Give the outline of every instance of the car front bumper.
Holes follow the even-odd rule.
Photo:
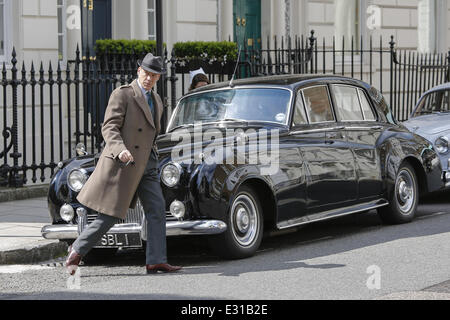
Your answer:
[[[225,222],[218,220],[195,220],[191,221],[166,221],[166,236],[192,235],[212,235],[221,233],[225,231],[227,227]],[[80,231],[78,225],[70,224],[56,224],[54,225],[47,225],[42,228],[41,231],[42,236],[46,239],[52,239],[69,240],[76,239],[78,236]],[[136,224],[116,224],[107,232],[112,233],[140,233],[143,240],[146,240],[145,229]]]

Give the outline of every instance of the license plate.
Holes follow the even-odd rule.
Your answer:
[[[142,247],[142,241],[139,233],[106,233],[97,244],[95,247],[97,248],[100,247],[104,248],[106,247],[113,248],[124,247],[122,248],[131,247]]]

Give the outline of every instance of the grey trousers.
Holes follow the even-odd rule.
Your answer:
[[[155,162],[154,157],[150,157],[146,168],[137,189],[137,193],[144,209],[147,231],[146,264],[152,264],[167,263],[166,230],[165,203],[160,184],[160,180],[157,167],[157,161]],[[99,213],[98,218],[88,225],[78,237],[71,247],[83,257],[99,242],[101,238],[114,224],[118,223],[119,219],[114,217]]]

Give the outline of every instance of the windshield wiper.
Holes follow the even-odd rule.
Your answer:
[[[430,114],[441,113],[437,111],[426,110],[424,110],[419,113],[420,115],[425,114]]]
[[[247,120],[232,118],[226,118],[224,119],[220,119],[219,122],[237,122],[244,123],[248,124],[248,121]]]
[[[178,126],[177,126],[173,128],[171,128],[169,132],[171,132],[177,129],[184,128],[185,128],[195,125],[193,124],[183,124]]]

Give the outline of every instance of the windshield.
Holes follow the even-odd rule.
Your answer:
[[[221,121],[265,121],[285,124],[287,117],[291,95],[290,91],[284,89],[262,88],[248,88],[244,89],[231,89],[210,91],[192,95],[182,99],[179,104],[176,110],[170,125],[169,131],[177,127],[185,125],[190,125],[198,122],[207,123]]]
[[[430,93],[425,96],[421,101],[419,105],[414,112],[413,117],[426,114],[446,112],[450,112],[450,106],[449,108],[450,98],[450,90],[439,91]]]

